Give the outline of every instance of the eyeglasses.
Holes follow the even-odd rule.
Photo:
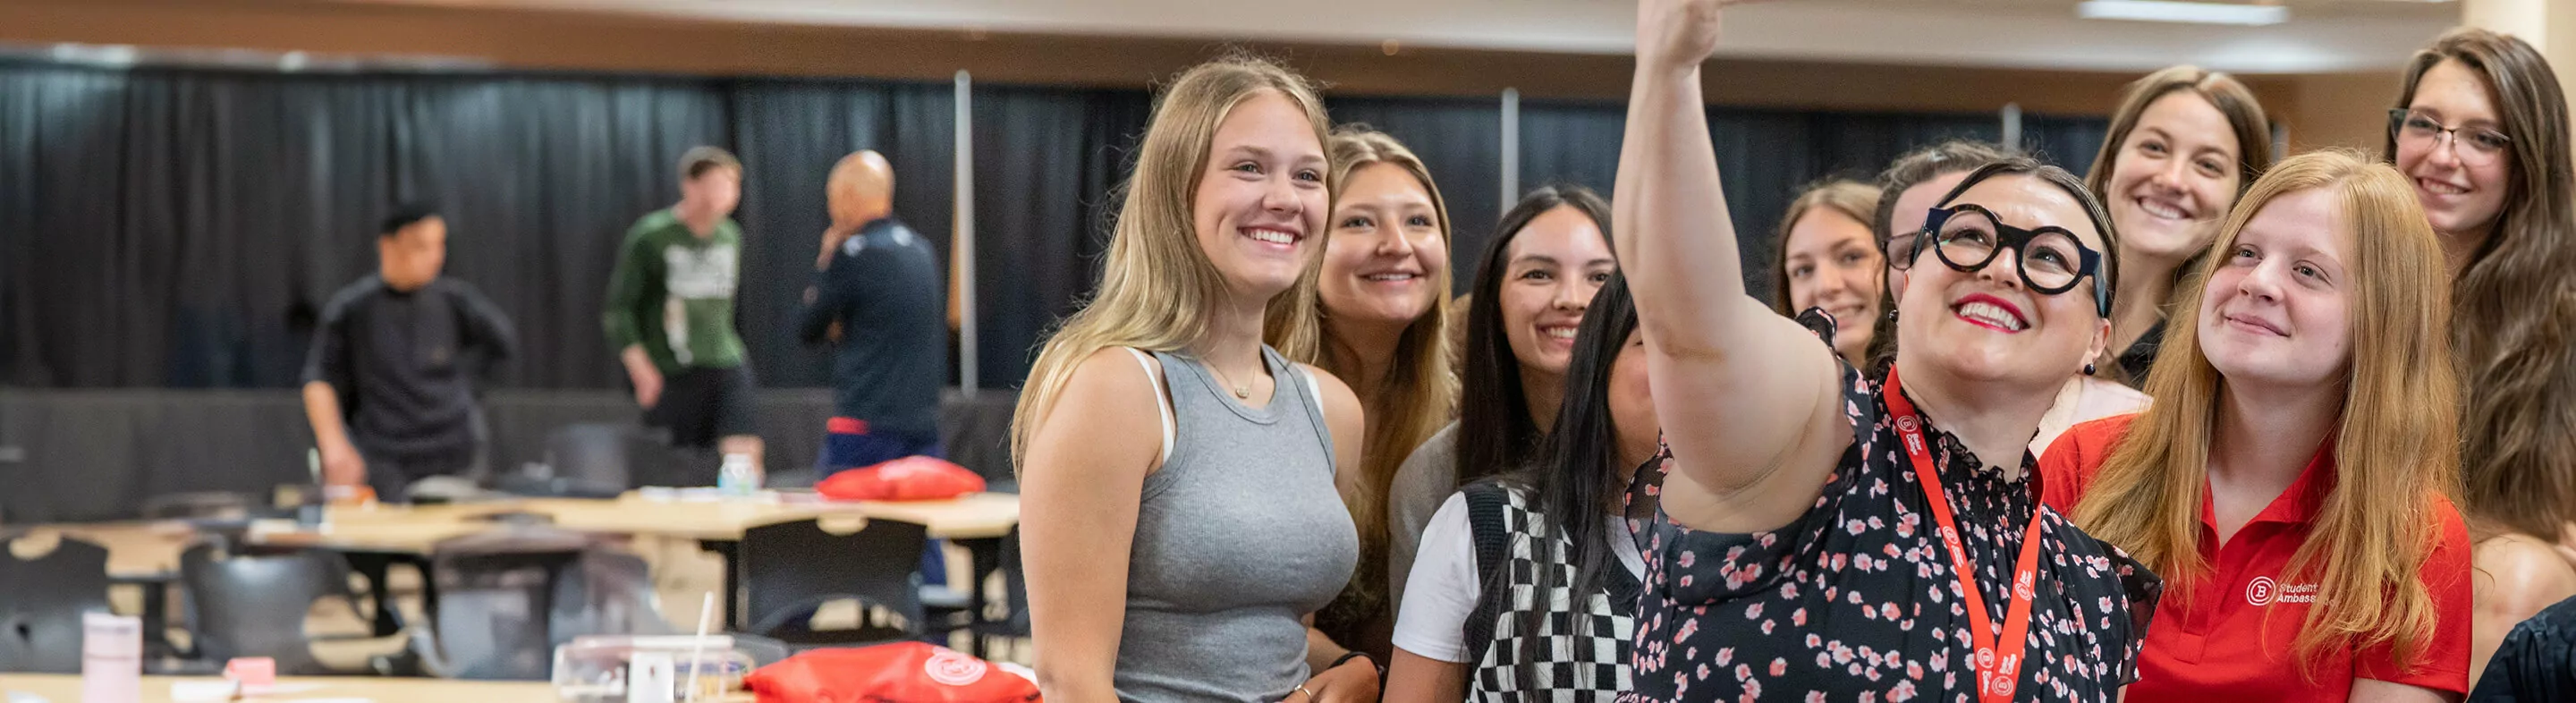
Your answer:
[[[1932,210],[1922,231],[1890,241],[1891,266],[1899,270],[1910,270],[1927,243],[1936,256],[1952,269],[1969,274],[1982,270],[2007,248],[2016,251],[2017,272],[2030,291],[2051,296],[2066,293],[2086,277],[2095,278],[2094,296],[2098,314],[2107,317],[2110,313],[2110,290],[2100,279],[2101,254],[2083,245],[2071,231],[2053,225],[2027,230],[2002,224],[1992,212],[1971,203]]]
[[[2447,127],[2428,115],[2402,108],[2390,110],[2391,128],[2401,148],[2428,149],[2439,147],[2445,137],[2449,138],[2455,156],[2468,166],[2487,166],[2496,163],[2513,143],[2510,137],[2493,129],[2482,127]]]
[[[1917,252],[1917,233],[1910,232],[1894,235],[1884,243],[1883,254],[1889,267],[1898,270],[1906,270],[1910,268],[1912,260]]]

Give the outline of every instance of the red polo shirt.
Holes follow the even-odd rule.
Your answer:
[[[2335,463],[2330,449],[2320,451],[2293,483],[2222,546],[2217,545],[2215,520],[2206,491],[2202,503],[2200,553],[2213,570],[2181,593],[2168,589],[2154,614],[2139,665],[2139,680],[2125,691],[2129,703],[2165,701],[2346,701],[2354,678],[2381,680],[2462,694],[2468,690],[2468,657],[2472,617],[2471,544],[2464,522],[2449,501],[2436,496],[2441,538],[2420,573],[2439,615],[2432,642],[2411,662],[2397,663],[2388,647],[2357,652],[2348,650],[2323,654],[2304,678],[2292,652],[2311,603],[2339,595],[2318,593],[2315,583],[2295,583],[2283,572],[2308,535],[2309,521],[2335,483]],[[2041,460],[2043,502],[2069,513],[2135,415],[2102,419],[2077,425],[2060,438]]]

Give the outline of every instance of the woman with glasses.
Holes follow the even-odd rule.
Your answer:
[[[2124,272],[2113,317],[2113,349],[2120,350],[2108,377],[2135,387],[2139,384],[2164,338],[2166,317],[2186,291],[2181,283],[2239,196],[2273,161],[2269,121],[2250,90],[2230,75],[2189,66],[2166,67],[2129,85],[2085,183],[2105,206],[2123,241],[2117,255]]]
[[[1875,375],[1883,372],[1883,367],[1892,361],[1896,343],[1894,327],[1894,292],[1905,286],[1905,273],[1894,266],[1900,258],[1909,259],[1914,234],[1935,202],[1959,183],[1969,173],[1983,166],[2015,156],[2019,153],[1982,141],[1954,139],[1915,149],[1895,159],[1877,178],[1880,194],[1874,219],[1875,235],[1885,268],[1879,304],[1880,313],[1875,316],[1864,368]]]
[[[2086,422],[2067,434],[2042,462],[2044,500],[2096,536],[2123,546],[2181,590],[2161,601],[2127,701],[2443,701],[2467,693],[2471,602],[2469,533],[2446,495],[2457,480],[2455,384],[2446,336],[2449,311],[2441,252],[2404,177],[2388,166],[2339,151],[2295,156],[2260,178],[2228,219],[2177,310],[2172,340],[2145,381],[2158,402],[2141,415]]]
[[[2451,341],[2463,384],[2463,501],[2477,545],[2477,607],[2473,675],[2514,624],[2576,592],[2576,572],[2554,547],[2576,512],[2576,402],[2576,290],[2576,202],[2576,167],[2571,167],[2568,110],[2558,79],[2541,54],[2517,38],[2465,27],[2441,36],[2411,61],[2392,120],[2385,155],[2409,180],[2446,252],[2454,302]]]
[[[1906,272],[1896,267],[1910,261],[1916,237],[1910,235],[1921,229],[1933,204],[1977,168],[2009,157],[2004,151],[1982,142],[1955,140],[1916,150],[1896,159],[1880,176],[1879,235],[1888,254],[1888,295],[1881,299],[1881,309],[1893,309],[1893,291],[1903,288]],[[2029,447],[2042,456],[2059,435],[2079,422],[2140,412],[2148,406],[2150,399],[2145,394],[2100,375],[2077,373],[2064,382]],[[1879,373],[1892,360],[1895,347],[1894,315],[1878,314],[1869,351],[1871,373]]]
[[[1962,700],[2113,700],[2129,681],[2161,583],[2141,566],[2038,503],[2027,444],[2061,385],[2105,349],[2117,275],[2117,237],[2101,208],[2074,175],[2023,158],[1979,168],[1935,205],[1898,298],[1898,352],[1883,382],[1862,376],[1802,327],[1743,293],[1742,269],[1702,103],[1700,70],[1716,43],[1723,0],[1645,0],[1640,7],[1637,63],[1614,203],[1618,255],[1639,312],[1651,396],[1666,434],[1659,518],[1644,525],[1646,567],[1633,669],[1638,700]]]

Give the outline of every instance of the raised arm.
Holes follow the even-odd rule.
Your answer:
[[[1635,298],[1641,331],[1647,343],[1650,384],[1682,486],[1667,489],[1667,506],[1690,527],[1735,532],[1769,529],[1793,519],[1814,499],[1848,435],[1836,414],[1838,375],[1831,350],[1804,328],[1745,294],[1738,244],[1723,195],[1702,98],[1700,67],[1716,46],[1722,9],[1741,0],[1641,0],[1637,61],[1613,203],[1614,234],[1621,266]]]
[[[834,246],[828,242],[817,262],[817,269],[804,295],[805,304],[799,323],[799,336],[806,344],[820,343],[831,339],[831,326],[840,320],[844,309],[850,302],[848,292],[863,268],[858,256],[838,255]]]
[[[1155,398],[1162,390],[1124,349],[1105,349],[1088,357],[1030,435],[1021,470],[1022,533],[1033,641],[1042,655],[1037,662],[1038,681],[1046,700],[1062,703],[1115,703],[1113,676],[1122,630],[1127,579],[1144,478],[1160,462],[1161,406]]]

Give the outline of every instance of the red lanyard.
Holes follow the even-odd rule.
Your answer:
[[[1903,396],[1896,371],[1891,367],[1882,393],[1937,522],[1939,534],[1949,554],[1971,624],[1970,643],[1974,648],[1973,660],[1981,703],[2003,703],[2012,701],[2021,677],[2031,610],[2035,594],[2035,574],[2040,548],[2041,518],[2035,507],[2019,553],[2004,629],[1999,638],[1990,641],[1991,621],[1952,511],[1920,428],[1920,421],[1911,402]]]

